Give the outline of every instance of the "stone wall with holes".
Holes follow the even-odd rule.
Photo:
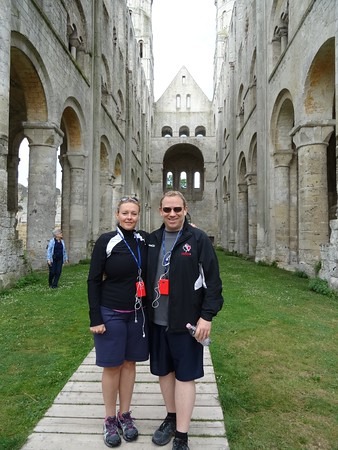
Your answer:
[[[29,0],[3,0],[0,4],[0,220],[0,289],[29,269],[44,268],[46,243],[50,238],[52,229],[57,225],[62,226],[70,260],[75,263],[90,256],[93,244],[99,235],[115,226],[115,209],[118,198],[126,193],[135,193],[141,198],[150,196],[151,181],[144,167],[150,160],[150,128],[152,121],[153,92],[151,38],[151,22],[147,19],[152,1],[114,0],[114,2],[83,0],[76,2]],[[27,191],[22,201],[19,197],[23,193],[18,183],[19,147],[24,137],[28,138],[30,159]],[[62,189],[60,198],[55,187],[58,147],[62,172]],[[143,38],[146,62],[140,57],[138,40]],[[133,13],[142,20],[135,31],[133,23]]]
[[[338,3],[333,0],[294,2],[265,0],[259,1],[235,0],[231,20],[223,20],[230,2],[217,0],[217,33],[216,48],[218,75],[215,87],[214,107],[216,150],[220,157],[219,176],[221,180],[220,213],[223,225],[220,230],[220,241],[224,248],[248,256],[257,261],[272,263],[289,270],[299,271],[315,276],[321,264],[320,276],[335,284],[338,240],[336,235],[337,185],[336,151],[337,147],[337,103],[338,57],[336,49],[338,38]],[[311,36],[312,45],[308,47],[307,36]]]

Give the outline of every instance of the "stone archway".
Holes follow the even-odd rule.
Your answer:
[[[25,41],[20,35],[14,32],[11,53],[11,61],[9,107],[9,119],[8,176],[8,208],[14,216],[18,210],[18,154],[21,141],[25,136],[29,143],[29,160],[26,243],[27,255],[33,269],[45,267],[45,257],[46,245],[51,236],[51,232],[54,227],[56,212],[56,174],[57,150],[63,138],[63,134],[56,124],[49,122],[47,99],[45,88],[49,86],[49,81],[46,77],[45,70],[39,66],[39,59],[34,50],[30,48],[29,42]]]
[[[173,146],[168,149],[164,157],[163,164],[163,191],[172,189],[182,191],[188,201],[202,200],[202,198],[204,187],[204,159],[200,150],[193,145],[180,143]]]
[[[293,149],[290,133],[293,128],[295,119],[294,109],[292,99],[290,93],[285,90],[278,96],[272,117],[272,139],[274,147],[274,200],[275,254],[274,258],[281,266],[287,266],[297,258],[298,241],[297,224],[298,194],[297,157]]]
[[[87,236],[85,222],[86,213],[85,202],[85,184],[84,180],[85,168],[85,156],[83,146],[82,131],[78,113],[74,110],[75,106],[70,106],[71,100],[69,100],[63,112],[61,120],[61,128],[64,134],[64,139],[61,147],[60,158],[60,162],[62,169],[62,212],[61,221],[65,240],[68,247],[69,258],[71,262],[77,262],[86,255],[86,248]]]
[[[237,198],[237,251],[241,254],[245,255],[248,254],[248,187],[246,179],[247,171],[245,156],[242,152],[239,159],[238,170],[238,175]]]

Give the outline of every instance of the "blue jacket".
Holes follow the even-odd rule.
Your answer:
[[[46,257],[47,261],[49,261],[53,262],[53,257],[55,242],[55,238],[51,238],[49,242],[47,248]],[[62,239],[61,241],[63,248],[63,262],[68,261],[68,257],[64,241]]]

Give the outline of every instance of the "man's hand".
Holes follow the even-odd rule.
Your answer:
[[[196,331],[194,337],[200,342],[204,340],[209,337],[210,337],[211,327],[211,322],[209,321],[203,320],[205,319],[200,318],[197,323],[196,326]]]

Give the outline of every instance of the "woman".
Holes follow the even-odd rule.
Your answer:
[[[138,436],[138,431],[131,416],[130,407],[136,372],[136,362],[148,360],[148,334],[142,300],[145,295],[144,283],[147,254],[147,249],[145,239],[147,233],[135,231],[140,214],[140,208],[139,201],[134,197],[123,197],[118,204],[116,215],[117,221],[117,229],[101,235],[95,244],[92,255],[88,279],[88,292],[90,323],[90,329],[94,336],[96,355],[96,365],[103,367],[102,382],[102,391],[106,414],[103,427],[103,436],[105,444],[109,447],[115,447],[121,444],[119,430],[126,441],[134,441]],[[116,411],[117,397],[119,395],[119,412]]]
[[[53,237],[49,242],[47,248],[47,254],[46,256],[49,269],[49,288],[57,288],[58,284],[62,271],[63,264],[68,262],[68,258],[66,249],[65,244],[63,240],[63,234],[61,229],[57,228],[52,233]]]

